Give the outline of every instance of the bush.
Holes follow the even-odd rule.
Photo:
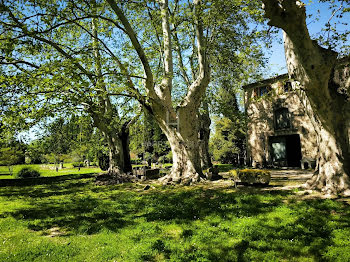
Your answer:
[[[82,162],[76,162],[72,163],[73,167],[84,167],[84,163]]]
[[[252,169],[245,169],[241,170],[231,170],[229,171],[232,177],[239,180],[243,183],[254,184],[269,184],[271,177],[270,172],[266,170]]]
[[[134,165],[138,165],[142,164],[142,159],[131,159],[131,164]]]
[[[40,177],[40,173],[39,171],[34,169],[30,167],[25,167],[21,169],[17,174],[17,178],[33,178]]]

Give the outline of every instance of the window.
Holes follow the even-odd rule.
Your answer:
[[[270,92],[271,91],[271,87],[269,86],[262,86],[264,87],[260,87],[260,90],[259,95],[262,96]]]
[[[288,82],[285,82],[284,87],[284,92],[287,92],[292,91],[292,86],[290,81],[286,81]]]
[[[275,119],[275,129],[286,129],[291,128],[291,123],[289,110],[286,108],[281,108],[276,110],[275,111],[275,115],[274,113]]]
[[[253,90],[253,96],[256,97],[260,97],[264,95],[269,93],[271,91],[271,87],[269,86],[261,86],[263,87],[258,87]]]

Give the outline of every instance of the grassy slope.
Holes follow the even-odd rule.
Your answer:
[[[238,190],[227,187],[200,185],[192,187],[183,187],[167,188],[156,187],[147,191],[142,191],[144,184],[130,184],[110,186],[95,186],[92,178],[76,175],[53,177],[43,180],[34,180],[30,186],[19,185],[0,187],[0,261],[165,261],[318,261],[322,260],[339,261],[350,261],[350,207],[334,200],[310,200],[298,201],[292,193],[243,188]],[[51,237],[55,233],[64,235]]]

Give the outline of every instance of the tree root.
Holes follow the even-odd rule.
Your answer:
[[[171,172],[171,173],[163,177],[159,178],[159,180],[158,181],[162,183],[164,185],[179,184],[187,186],[188,185],[192,185],[201,181],[207,180],[206,179],[206,177],[197,173],[192,173],[185,175],[181,175],[181,173],[177,172]]]
[[[139,181],[139,179],[131,173],[127,173],[121,172],[118,170],[110,170],[106,173],[103,173],[96,176],[96,179],[95,184],[98,185],[110,185],[126,183],[130,183],[134,182]]]
[[[348,179],[343,177],[343,173],[342,175],[334,175],[332,179],[328,178],[329,179],[326,179],[326,175],[315,172],[313,176],[306,182],[305,187],[306,189],[320,192],[326,195],[333,196],[343,196],[347,197],[350,196],[350,186],[348,182],[346,180]]]

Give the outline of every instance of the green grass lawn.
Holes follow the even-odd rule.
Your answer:
[[[40,171],[42,177],[60,176],[64,175],[73,174],[83,174],[96,173],[101,172],[101,169],[97,167],[92,167],[86,168],[86,167],[78,169],[79,168],[74,168],[72,164],[70,163],[65,163],[63,169],[59,169],[57,173],[54,164],[34,165],[17,165],[13,166],[13,176],[10,175],[9,170],[7,166],[0,166],[0,180],[3,179],[14,179],[19,171],[20,170],[24,167],[31,167]]]
[[[263,191],[257,188],[234,188],[213,183],[205,184],[189,187],[154,187],[144,192],[144,184],[129,184],[109,186],[95,186],[93,177],[87,175],[73,174],[68,176],[49,177],[42,179],[32,179],[30,184],[18,180],[11,186],[0,186],[0,261],[177,261],[350,261],[350,207],[342,202],[331,200],[299,200],[293,192],[275,191]]]

